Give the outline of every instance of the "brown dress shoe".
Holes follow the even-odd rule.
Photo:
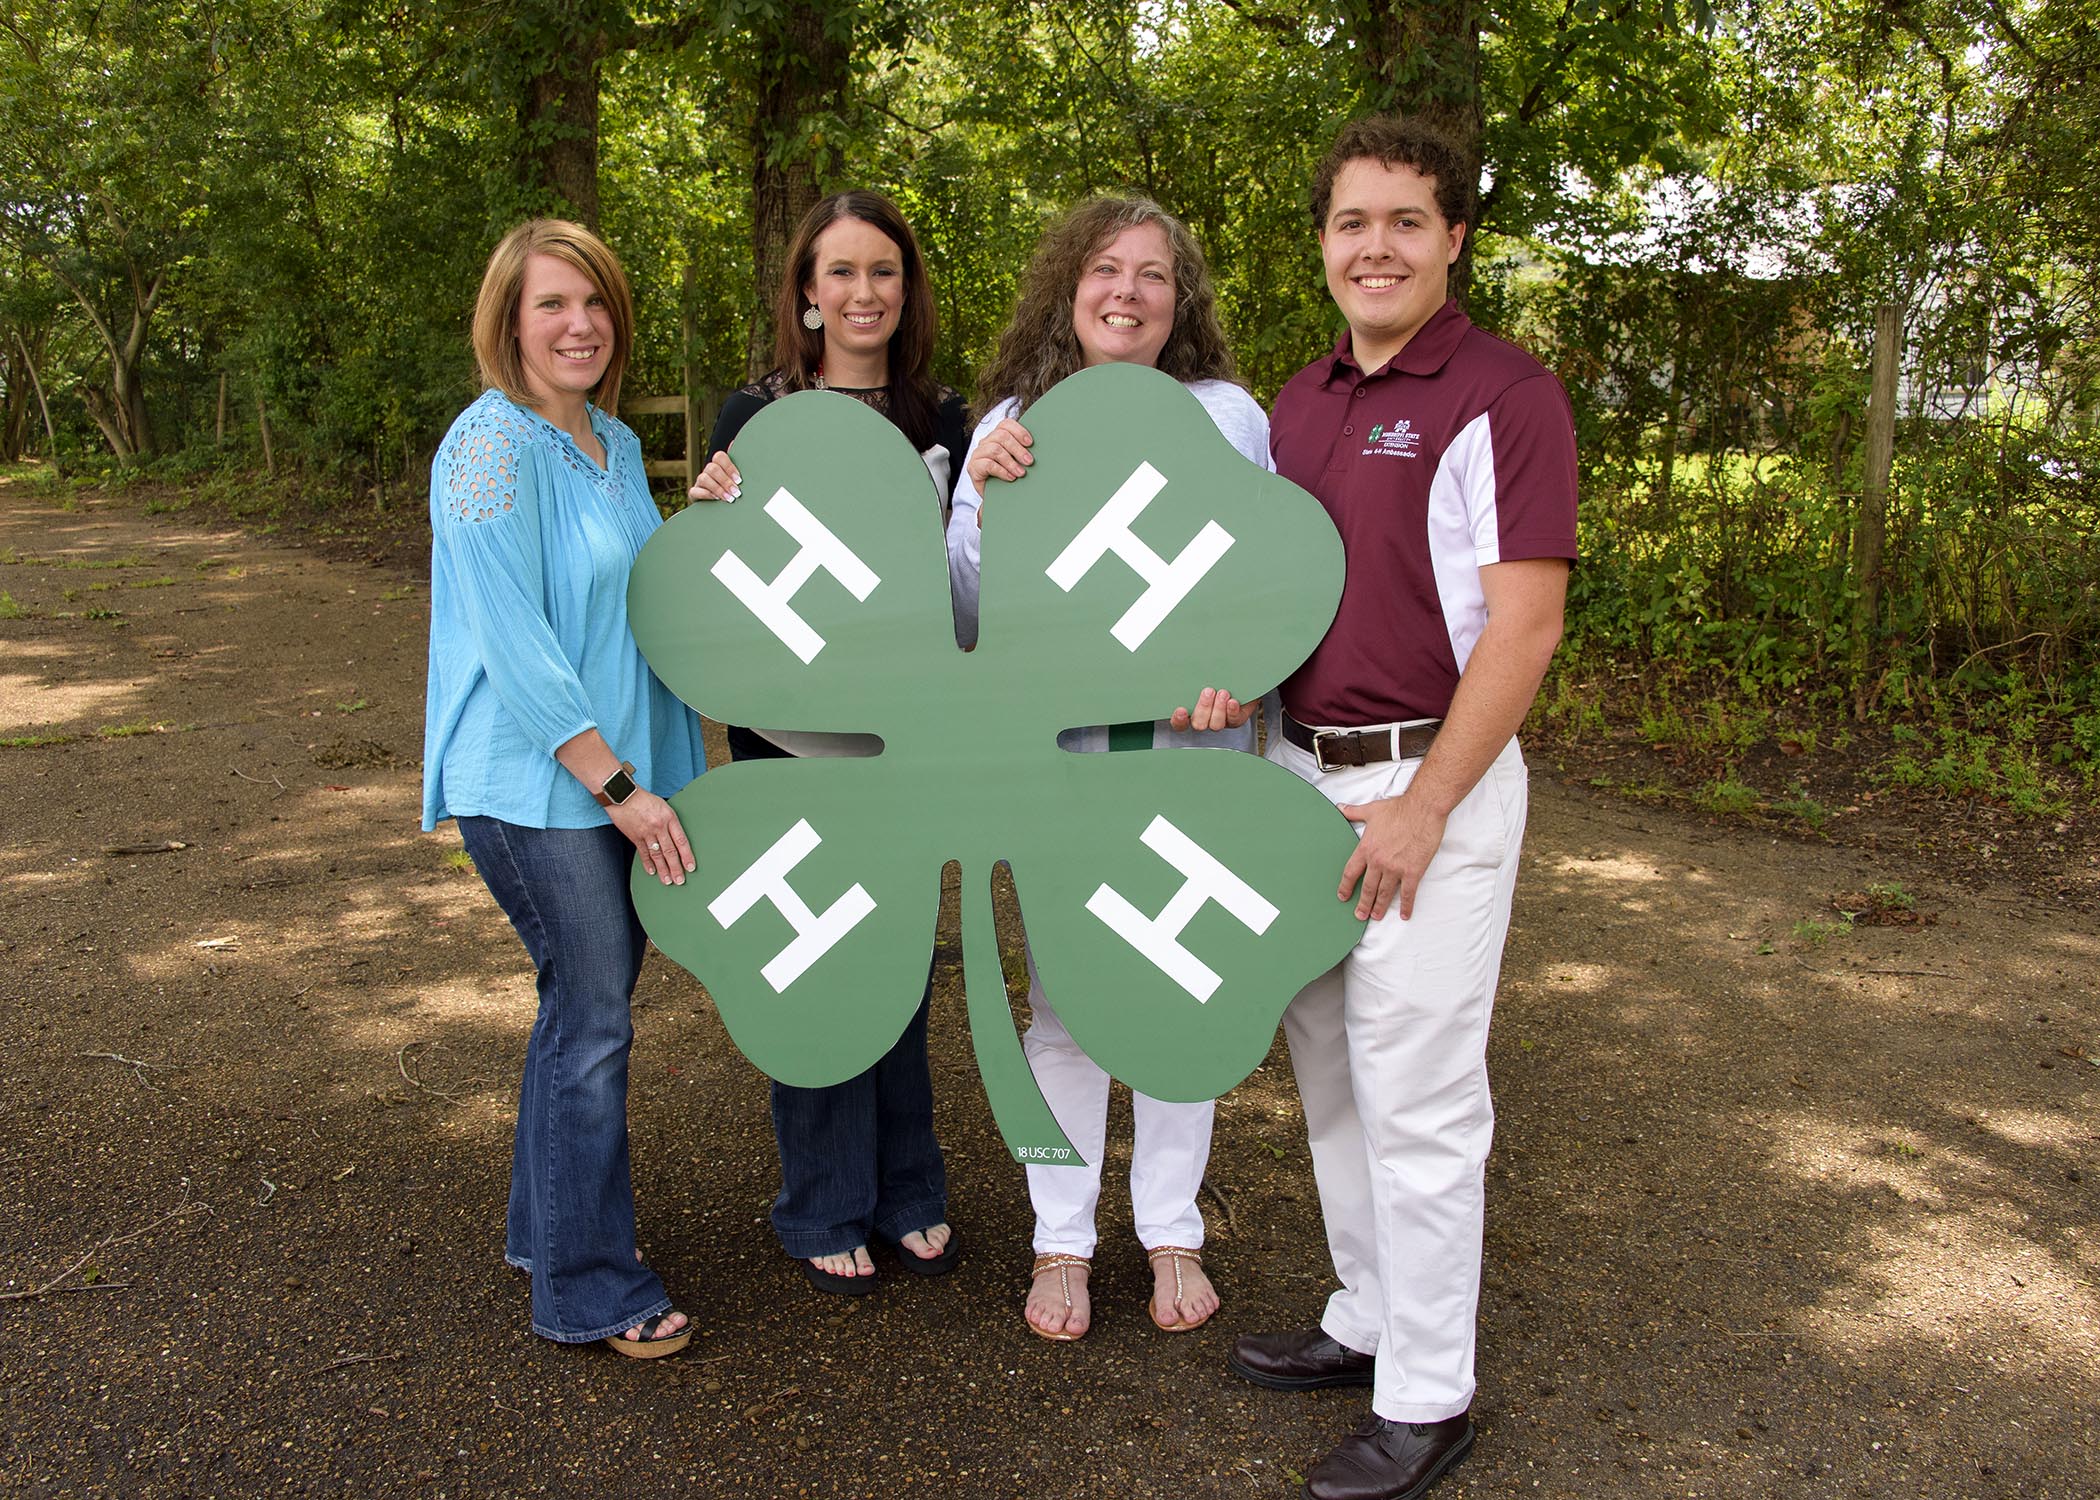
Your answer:
[[[1464,1457],[1474,1442],[1474,1429],[1466,1412],[1442,1421],[1426,1423],[1395,1422],[1374,1415],[1324,1457],[1307,1478],[1306,1493],[1310,1500],[1419,1500],[1437,1480]]]
[[[1343,1346],[1319,1329],[1238,1336],[1227,1358],[1227,1369],[1247,1380],[1270,1389],[1297,1391],[1344,1386],[1369,1386],[1373,1381],[1375,1357]]]

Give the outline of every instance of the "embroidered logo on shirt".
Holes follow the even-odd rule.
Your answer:
[[[1363,448],[1361,456],[1382,456],[1408,458],[1418,457],[1422,434],[1414,431],[1410,420],[1400,420],[1390,424],[1378,424],[1371,427],[1367,435],[1367,445]]]

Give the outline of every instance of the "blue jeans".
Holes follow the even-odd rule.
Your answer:
[[[514,1144],[505,1259],[531,1274],[532,1328],[540,1337],[577,1344],[624,1332],[672,1306],[661,1281],[638,1261],[626,1118],[632,994],[646,942],[628,890],[632,846],[615,828],[537,829],[479,815],[456,820],[476,868],[523,941],[537,969],[538,1011],[526,1050]]]
[[[798,1259],[840,1253],[868,1243],[871,1236],[893,1241],[946,1220],[945,1168],[934,1132],[927,1041],[929,991],[898,1040],[874,1066],[847,1082],[815,1090],[772,1083],[772,1115],[781,1162],[782,1186],[770,1217],[785,1251]]]
[[[814,1089],[771,1083],[772,1116],[781,1163],[782,1186],[770,1219],[787,1254],[804,1259],[845,1252],[868,1243],[871,1237],[893,1240],[946,1220],[945,1167],[933,1127],[931,1084],[927,1054],[928,992],[896,1043],[867,1071],[841,1084]],[[741,726],[729,726],[728,739],[734,760],[785,758],[788,753]]]

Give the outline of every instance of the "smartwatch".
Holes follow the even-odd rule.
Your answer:
[[[637,791],[637,784],[634,779],[634,766],[630,763],[622,762],[618,769],[611,773],[593,795],[600,806],[608,808],[624,804]]]

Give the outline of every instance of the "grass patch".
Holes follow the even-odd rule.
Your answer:
[[[29,735],[0,738],[0,749],[29,749],[66,744],[74,741],[78,737],[70,734],[54,734],[52,735]]]
[[[7,591],[0,591],[0,620],[12,620],[32,617],[32,612],[20,604]]]
[[[1849,915],[1841,914],[1841,920],[1828,923],[1813,919],[1802,919],[1795,924],[1792,934],[1795,938],[1812,946],[1819,946],[1832,936],[1850,932],[1853,925]]]
[[[168,726],[162,723],[140,721],[132,723],[101,727],[96,731],[98,738],[115,739],[166,732]]]
[[[1953,725],[1919,727],[1898,724],[1890,735],[1897,748],[1875,775],[1885,785],[2000,803],[2025,816],[2061,816],[2069,807],[2063,791],[2043,769],[2040,758],[2027,737],[2001,737]]]
[[[472,857],[463,849],[447,851],[444,857],[444,863],[448,869],[455,873],[468,874],[476,873]]]
[[[1730,774],[1709,784],[1694,797],[1694,802],[1702,811],[1719,816],[1740,816],[1759,810],[1760,800],[1755,790]]]
[[[1879,909],[1895,911],[1910,911],[1916,909],[1916,898],[1898,881],[1879,881],[1868,884],[1867,891]]]
[[[1812,829],[1821,830],[1829,820],[1829,811],[1798,784],[1794,783],[1785,794],[1771,802],[1770,807],[1772,811],[1796,818]]]
[[[362,697],[352,702],[337,702],[334,706],[337,712],[344,715],[353,714],[365,710],[369,705],[367,700]]]
[[[141,554],[130,554],[114,559],[93,559],[55,558],[18,553],[11,547],[0,549],[0,564],[56,568],[68,570],[100,570],[138,567],[146,565],[146,558]]]

